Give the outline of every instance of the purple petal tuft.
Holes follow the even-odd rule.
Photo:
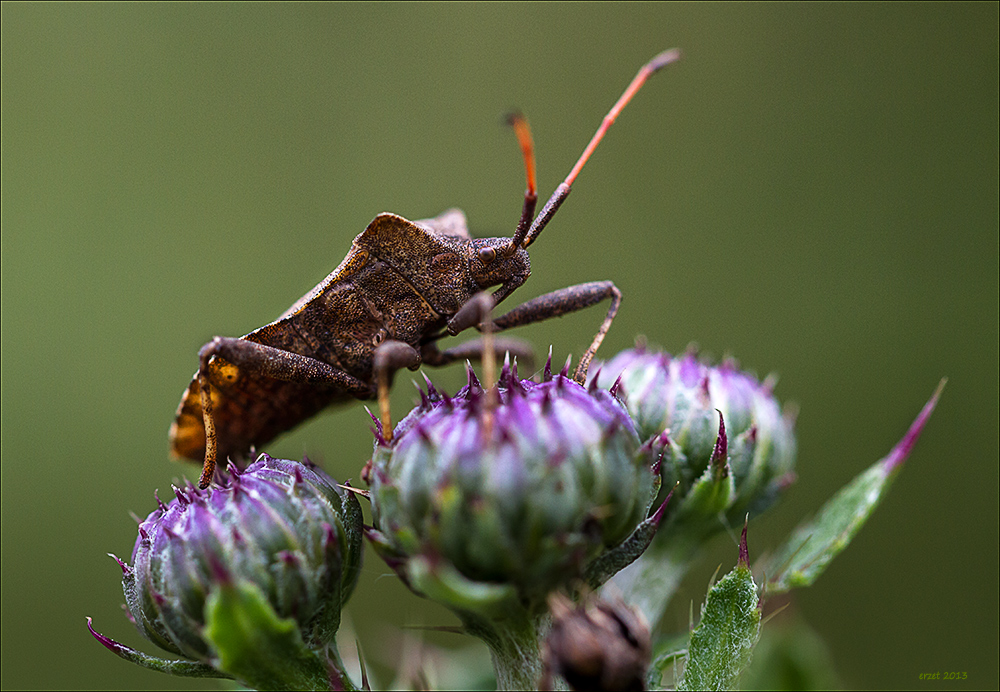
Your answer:
[[[700,365],[694,355],[689,350],[679,362],[679,376],[682,383],[687,387],[694,387],[700,380],[702,376]]]
[[[472,414],[478,413],[482,402],[482,390],[477,380],[475,387],[469,386],[466,393],[466,398],[469,404],[467,413]]]

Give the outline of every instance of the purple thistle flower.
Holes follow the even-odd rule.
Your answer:
[[[210,664],[215,654],[204,636],[206,601],[217,586],[246,582],[260,590],[278,617],[295,619],[306,646],[319,650],[332,643],[340,622],[340,613],[359,575],[362,546],[361,515],[356,499],[317,467],[262,456],[242,472],[230,466],[229,485],[202,490],[193,487],[173,488],[175,499],[155,510],[140,524],[130,566],[121,562],[127,608],[140,632],[162,649]]]
[[[419,557],[431,569],[455,570],[469,590],[440,590],[446,605],[469,609],[473,583],[512,586],[529,612],[544,612],[546,594],[585,575],[589,565],[627,540],[646,517],[655,489],[649,453],[641,451],[635,426],[621,403],[605,390],[587,390],[563,374],[553,375],[547,364],[543,383],[519,380],[515,368],[505,364],[497,385],[488,395],[472,373],[466,386],[450,398],[436,392],[423,397],[422,404],[399,423],[391,442],[374,446],[371,498],[375,529],[370,536],[385,558],[416,591],[411,561]]]

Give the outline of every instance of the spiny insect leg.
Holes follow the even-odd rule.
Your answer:
[[[612,323],[621,301],[622,295],[619,289],[610,281],[586,283],[568,287],[537,297],[516,307],[493,322],[494,331],[499,331],[556,317],[583,309],[610,297],[611,303],[608,312],[590,346],[582,357],[572,378],[583,385],[585,381],[589,365]]]

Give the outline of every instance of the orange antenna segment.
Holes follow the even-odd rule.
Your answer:
[[[536,194],[536,170],[532,136],[528,122],[521,113],[515,112],[509,116],[508,123],[513,129],[521,149],[524,160],[526,170],[527,192],[531,194]]]
[[[567,186],[571,186],[582,168],[609,128],[623,109],[643,85],[650,76],[667,65],[677,61],[680,57],[680,49],[670,49],[659,54],[642,67],[616,103],[605,117],[601,125],[587,146],[580,158],[564,181]]]
[[[537,202],[535,161],[532,136],[527,121],[521,113],[515,111],[508,118],[508,123],[513,129],[520,145],[525,165],[527,184],[522,212],[520,219],[507,251],[512,254],[523,242],[530,228]]]
[[[606,116],[595,134],[567,177],[557,188],[532,223],[521,245],[525,249],[534,242],[571,190],[572,185],[580,171],[617,117],[650,76],[664,67],[678,60],[681,54],[679,49],[670,49],[659,54],[644,65]],[[516,235],[515,240],[521,237]]]

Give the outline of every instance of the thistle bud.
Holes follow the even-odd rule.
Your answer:
[[[701,544],[718,531],[743,523],[747,513],[757,514],[765,510],[793,480],[796,446],[793,417],[782,413],[767,381],[761,383],[729,361],[714,367],[701,363],[692,352],[676,358],[639,347],[620,353],[601,367],[591,383],[598,387],[617,381],[618,390],[644,441],[643,446],[657,461],[663,489],[675,488],[675,494],[651,547],[632,565],[615,577],[615,586],[628,602],[639,607],[655,629],[671,596]]]
[[[496,405],[490,408],[487,396],[470,370],[470,383],[451,398],[432,389],[424,404],[399,423],[391,443],[377,444],[373,461],[371,500],[375,526],[388,544],[402,556],[422,555],[445,561],[471,581],[511,584],[523,599],[544,608],[546,594],[558,586],[583,575],[585,567],[603,553],[623,542],[645,517],[654,483],[647,459],[638,453],[639,437],[626,411],[607,390],[589,392],[564,374],[551,375],[542,383],[520,380],[513,369],[506,368],[495,391]]]
[[[520,380],[506,364],[497,386],[485,392],[469,369],[469,384],[451,398],[430,386],[421,405],[400,422],[390,443],[378,436],[373,459],[370,494],[375,528],[370,535],[377,550],[412,589],[453,609],[471,632],[488,640],[496,663],[505,645],[521,636],[505,630],[512,621],[523,624],[520,650],[537,648],[537,618],[544,616],[548,593],[581,580],[595,587],[639,554],[653,534],[640,531],[656,490],[648,456],[639,451],[639,437],[627,412],[608,390],[587,390],[563,373],[553,376],[547,366],[542,383]],[[501,687],[535,687],[538,677],[507,677],[498,663],[498,682]]]
[[[359,576],[362,550],[361,512],[356,499],[315,466],[262,456],[241,473],[231,465],[229,485],[200,490],[190,486],[174,489],[175,498],[157,508],[141,523],[130,566],[120,561],[127,608],[139,632],[161,648],[203,664],[253,687],[303,685],[313,673],[326,680],[332,673],[337,659],[327,660],[340,622],[341,611]],[[275,650],[280,646],[297,652],[310,669],[304,677],[287,670],[296,667],[288,661],[271,662],[256,649]],[[146,664],[114,647],[99,636],[108,648],[131,660]]]
[[[731,477],[732,491],[726,501],[716,496],[714,505],[705,509],[712,515],[724,510],[731,521],[739,523],[744,512],[761,512],[775,500],[782,489],[792,482],[796,448],[793,417],[783,414],[768,382],[760,383],[752,375],[740,371],[734,361],[728,360],[715,367],[699,362],[692,351],[675,359],[668,354],[639,348],[621,352],[601,367],[593,379],[599,387],[619,381],[619,391],[647,447],[661,457],[660,468],[664,489],[671,488],[679,482],[678,499],[686,497],[697,484],[714,470],[718,481]],[[673,513],[682,512],[679,502],[671,506]]]

